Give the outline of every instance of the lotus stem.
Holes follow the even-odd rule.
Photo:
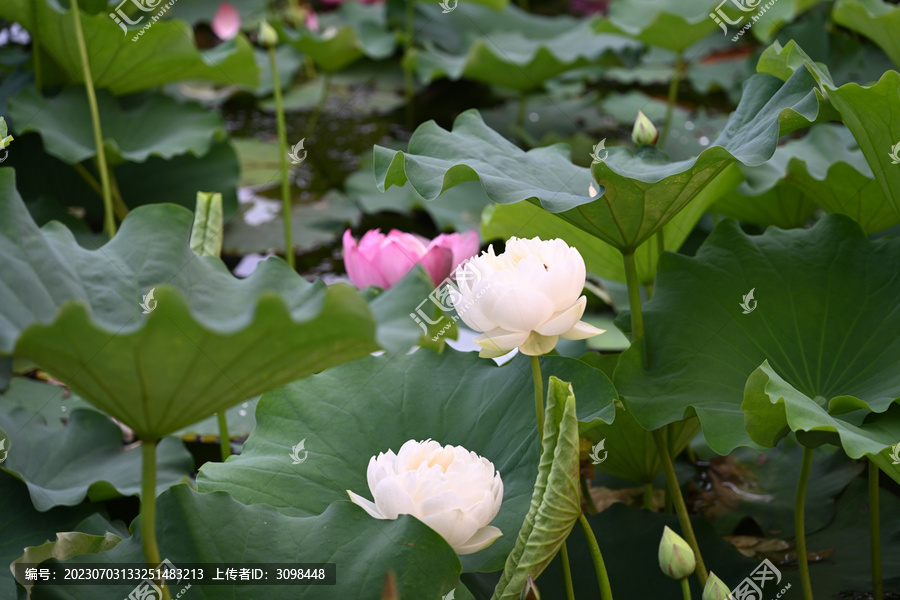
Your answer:
[[[597,509],[590,495],[590,490],[588,486],[588,481],[586,477],[580,477],[580,483],[581,491],[584,498],[583,509],[588,514],[597,514]]]
[[[613,597],[608,575],[599,545],[589,523],[582,512],[579,516],[579,522],[584,532],[594,564],[601,593],[601,600],[612,600]]]
[[[32,40],[32,56],[35,80],[35,87],[39,94],[42,92],[42,70],[40,56],[40,47],[39,28],[37,16],[36,4],[38,0],[31,0],[29,4],[31,11],[32,22],[34,25],[33,30],[29,30]]]
[[[406,126],[408,130],[412,130],[414,123],[414,98],[415,92],[413,66],[411,62],[414,42],[414,32],[415,0],[406,0],[406,37],[404,45],[404,59],[402,64],[404,73],[404,85],[406,105]]]
[[[706,584],[708,574],[690,520],[685,501],[680,488],[666,441],[662,428],[652,432],[653,437],[664,469],[668,489],[685,539],[693,550],[696,561],[696,573],[702,589]]]
[[[812,465],[813,450],[805,447],[802,462],[800,476],[798,482],[794,511],[797,554],[802,588],[804,600],[813,600],[805,536],[805,516],[804,512],[806,492]]]
[[[220,448],[221,458],[223,462],[232,454],[231,449],[229,432],[227,420],[225,411],[217,412],[217,417],[220,439]]]
[[[285,256],[288,264],[292,270],[296,269],[292,236],[291,205],[288,159],[288,151],[286,135],[285,115],[280,82],[277,66],[277,61],[274,46],[270,45],[268,49],[271,67],[277,118],[281,163],[281,180],[282,216],[284,223]]]
[[[691,600],[691,595],[689,582],[687,577],[683,577],[680,581],[683,596],[683,600]]]
[[[678,88],[683,74],[684,62],[683,56],[680,52],[676,58],[675,67],[675,72],[669,86],[666,114],[664,126],[658,141],[657,147],[662,148],[664,145],[670,131],[675,104],[677,100]]]
[[[122,199],[114,178],[110,181],[113,183],[112,190],[114,205],[114,212],[116,217],[121,221],[126,217],[129,211],[127,207]],[[80,163],[71,165],[75,170],[96,193],[102,198],[102,189],[100,184],[92,174]]]
[[[644,329],[640,293],[640,285],[638,281],[637,270],[633,251],[627,253],[623,253],[625,266],[626,280],[631,313],[632,331],[632,342],[636,343],[640,341],[639,348],[645,368],[647,367],[646,353],[643,346]]]
[[[652,432],[653,438],[664,469],[667,484],[666,488],[675,506],[676,512],[685,538],[694,552],[697,564],[696,572],[701,586],[705,586],[708,574],[703,561],[676,475],[673,462],[668,449],[667,437],[662,429],[658,429]],[[631,314],[632,326],[632,343],[639,343],[639,349],[644,367],[647,368],[647,355],[643,339],[644,331],[639,285],[633,252],[623,253]]]
[[[542,439],[544,426],[544,416],[543,393],[542,377],[539,357],[535,356],[530,356],[534,382],[535,396],[535,406],[538,428],[539,439]]]
[[[141,544],[148,567],[155,568],[161,563],[160,552],[157,544],[155,527],[156,507],[156,451],[158,440],[150,441],[143,440],[142,445],[142,487],[140,513],[140,522]],[[163,600],[170,600],[170,596],[166,585],[161,585],[163,592]]]
[[[570,563],[568,559],[567,542],[564,542],[559,551],[563,574],[563,579],[565,590],[567,600],[575,600],[574,588],[572,580]]]
[[[643,484],[643,508],[653,511],[653,484],[649,482]]]
[[[330,91],[332,73],[326,72],[323,77],[323,87],[318,101],[311,116],[306,128],[304,139],[311,137],[315,129],[318,120],[319,120],[321,113]]]
[[[879,482],[880,472],[878,467],[873,461],[869,459],[868,470],[868,477],[870,532],[873,590],[874,600],[883,600],[884,596],[881,555],[880,534]]]
[[[80,11],[77,0],[72,0],[72,8],[76,37],[85,78],[85,84],[90,109],[100,174],[104,207],[104,228],[111,240],[116,232],[116,227],[113,212],[112,195],[109,175],[104,146],[99,113],[85,41],[80,18]]]
[[[528,98],[527,93],[523,91],[519,97],[519,103],[516,120],[513,126],[514,132],[524,144],[533,148],[541,144],[526,130],[524,125]]]

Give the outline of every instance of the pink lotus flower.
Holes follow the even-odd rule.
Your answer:
[[[241,24],[241,18],[234,6],[227,2],[224,2],[220,4],[211,24],[211,28],[217,37],[224,41],[235,37],[240,30]]]
[[[356,287],[362,288],[373,285],[386,289],[397,283],[417,264],[421,264],[429,274],[436,285],[453,273],[458,265],[475,255],[479,249],[479,236],[474,230],[465,233],[441,234],[432,240],[413,234],[392,230],[385,236],[379,229],[371,230],[364,234],[358,244],[348,228],[343,237],[344,263],[349,277]]]

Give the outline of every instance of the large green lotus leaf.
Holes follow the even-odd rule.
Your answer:
[[[615,421],[612,425],[601,424],[584,436],[591,442],[592,447],[602,441],[607,456],[601,463],[593,465],[593,469],[640,484],[652,483],[663,469],[652,433],[645,430],[638,424],[629,410],[620,403],[617,407]],[[701,428],[697,418],[688,418],[670,425],[668,432],[668,447],[672,456],[678,456],[688,445]]]
[[[405,441],[433,439],[443,444],[460,445],[492,461],[504,480],[504,501],[493,524],[505,534],[486,549],[462,559],[466,571],[501,570],[528,511],[538,467],[538,442],[531,371],[527,357],[518,356],[503,368],[474,354],[445,349],[441,355],[421,349],[409,355],[370,357],[337,367],[262,396],[256,411],[257,427],[244,445],[242,455],[231,457],[224,463],[206,463],[197,478],[200,491],[223,490],[246,504],[266,504],[291,515],[320,515],[331,503],[348,498],[346,489],[370,498],[365,470],[371,457],[391,449],[397,451]],[[545,379],[553,374],[572,382],[576,395],[585,390],[578,407],[580,426],[613,418],[615,391],[600,371],[572,358],[543,357],[541,363]],[[300,464],[292,464],[291,449],[303,440],[309,458]]]
[[[201,157],[185,154],[168,159],[152,156],[142,163],[127,162],[116,167],[115,172],[117,183],[126,204],[131,208],[153,203],[158,203],[162,200],[194,210],[197,192],[218,192],[222,194],[224,218],[228,219],[238,211],[237,186],[239,174],[238,160],[234,149],[229,141],[213,144],[209,151]]]
[[[839,0],[835,3],[832,13],[832,18],[835,23],[857,32],[870,39],[883,49],[895,64],[900,66],[900,37],[898,33],[900,29],[900,6],[879,0]]]
[[[789,431],[814,433],[806,436],[798,434],[798,440],[812,446],[820,445],[824,440],[839,444],[851,458],[860,458],[866,455],[875,457],[900,439],[900,405],[871,421],[858,423],[864,414],[873,412],[873,407],[861,398],[847,394],[834,397],[827,402],[823,396],[811,397],[797,389],[774,371],[767,360],[748,377],[741,408],[744,414],[747,431],[753,441],[768,447],[776,445]],[[893,400],[900,400],[900,380],[895,369],[894,378],[886,377],[885,385],[889,390],[892,382],[896,396]],[[891,468],[888,473],[900,482],[900,472]]]
[[[762,453],[749,448],[739,448],[722,460],[724,469],[713,468],[722,478],[714,482],[713,492],[719,499],[706,505],[707,517],[714,517],[714,526],[721,535],[731,535],[740,530],[746,530],[742,521],[752,519],[765,537],[785,537],[793,531],[796,488],[804,447],[796,441],[795,436],[789,436],[776,447]],[[826,446],[814,453],[805,505],[805,528],[808,535],[823,529],[835,518],[835,498],[866,468],[862,462],[850,459],[841,449]],[[729,483],[736,486],[743,494],[729,487]]]
[[[737,193],[722,198],[713,208],[716,212],[747,222],[763,226],[774,226],[785,229],[801,227],[808,223],[817,209],[816,203],[810,200],[794,185],[792,180],[784,180],[771,189],[757,196],[748,196]]]
[[[618,53],[639,48],[639,44],[621,35],[595,33],[591,20],[577,20],[567,16],[549,17],[529,14],[512,5],[499,12],[480,5],[461,2],[454,11],[446,15],[440,14],[440,6],[426,5],[421,8],[434,19],[445,19],[459,26],[461,42],[455,50],[449,50],[437,39],[428,43],[425,49],[415,52],[411,61],[421,82],[428,83],[440,77],[457,80],[463,77],[520,91],[526,91],[539,87],[547,80],[567,70],[593,63],[608,53]]]
[[[668,253],[662,257],[653,296],[644,309],[647,368],[642,365],[640,348],[634,345],[621,355],[613,381],[639,423],[648,430],[679,420],[692,410],[698,414],[705,438],[715,453],[726,454],[738,446],[751,444],[740,408],[747,379],[765,359],[780,376],[809,398],[856,397],[876,412],[884,412],[900,393],[900,313],[895,308],[900,288],[900,240],[888,237],[869,242],[858,225],[843,215],[827,215],[810,230],[769,228],[762,236],[746,236],[732,219],[719,224],[693,258]],[[740,303],[752,289],[755,293],[745,306],[753,310],[745,315]]]
[[[0,466],[0,470],[13,475],[26,483],[34,505],[41,512],[56,506],[75,506],[87,498],[94,502],[122,496],[139,495],[141,490],[141,451],[137,448],[126,450],[122,442],[122,431],[106,416],[93,410],[74,410],[70,422],[63,428],[45,423],[43,418],[26,409],[13,407],[0,409],[0,425],[10,436],[14,449]],[[157,448],[157,493],[189,477],[194,467],[192,457],[179,440],[166,437]]]
[[[173,10],[166,13],[165,18],[175,18],[193,25],[200,23],[211,23],[221,3],[220,0],[178,0]],[[266,0],[233,0],[229,2],[238,12],[243,22],[254,22],[255,18],[264,17],[267,6]]]
[[[25,547],[38,545],[55,538],[57,531],[72,531],[84,518],[98,510],[103,510],[103,505],[92,505],[88,503],[73,507],[57,507],[45,512],[38,512],[34,507],[26,485],[9,473],[0,472],[0,530],[3,534],[0,538],[0,564],[8,565],[21,556]],[[15,598],[13,574],[8,567],[0,568],[0,597],[11,600]]]
[[[764,43],[769,43],[784,25],[792,22],[799,16],[814,6],[820,3],[824,0],[779,0],[767,7],[765,13],[759,16],[759,8],[767,4],[761,1],[754,12],[747,13],[745,21],[731,29],[730,33],[735,33],[735,28],[739,28],[752,21],[753,15],[760,18],[752,26],[751,31],[755,38]],[[734,17],[736,12],[732,7],[728,12]],[[821,29],[817,31],[821,34]]]
[[[0,396],[0,406],[10,407],[15,406],[25,408],[34,413],[39,414],[48,427],[62,427],[68,419],[74,409],[85,409],[96,410],[89,403],[63,386],[47,383],[21,376],[13,376],[8,387]]]
[[[144,440],[155,440],[266,390],[375,350],[375,324],[363,297],[348,286],[306,282],[278,259],[268,259],[246,280],[236,280],[218,259],[193,255],[188,246],[193,213],[170,204],[141,207],[130,214],[113,240],[94,252],[80,248],[66,228],[52,222],[40,231],[31,219],[14,188],[14,170],[1,169],[0,178],[0,254],[19,257],[0,266],[0,352],[30,358],[96,406],[132,428]]]
[[[823,549],[833,549],[834,553],[826,560],[810,564],[810,574],[815,598],[838,597],[840,592],[847,596],[848,590],[854,590],[859,597],[871,594],[872,585],[871,550],[869,531],[870,515],[866,482],[862,477],[852,482],[836,501],[837,506],[835,518],[828,528],[807,537],[807,547],[812,551]],[[897,567],[900,562],[900,501],[897,496],[882,488],[880,496],[881,557],[885,591],[897,592],[900,588],[900,571]]]
[[[503,205],[529,199],[624,252],[635,249],[669,221],[736,159],[747,165],[760,165],[773,155],[779,136],[821,118],[814,78],[800,69],[785,83],[767,75],[756,75],[746,83],[742,101],[717,140],[695,159],[669,163],[657,152],[642,152],[636,157],[623,147],[613,147],[605,161],[592,165],[593,177],[601,184],[601,196],[592,199],[586,191],[592,180],[589,170],[572,164],[567,152],[559,145],[524,151],[486,126],[476,110],[465,111],[457,118],[450,133],[431,121],[420,126],[410,139],[408,153],[375,146],[375,171],[380,190],[409,181],[420,195],[429,200],[461,182],[479,179],[489,198]]]
[[[222,141],[226,133],[220,115],[197,104],[179,103],[164,95],[154,94],[117,101],[107,90],[99,90],[96,96],[109,165],[115,166],[125,161],[144,162],[150,155],[167,159],[187,152],[199,157],[208,152],[214,140]],[[87,96],[84,87],[66,87],[53,98],[42,97],[34,88],[27,88],[9,101],[11,115],[22,127],[21,132],[37,131],[41,136],[46,152],[70,164],[79,163],[96,155],[96,148]]]
[[[621,252],[612,246],[552,213],[548,213],[535,204],[523,202],[509,205],[495,204],[483,212],[482,235],[487,240],[500,238],[505,240],[513,236],[524,238],[539,237],[543,239],[561,238],[578,249],[584,259],[588,271],[603,278],[625,282],[624,262]],[[742,180],[741,171],[734,165],[730,165],[688,205],[663,227],[665,249],[676,253],[705,211],[720,197],[733,191]],[[653,281],[659,256],[658,244],[654,238],[640,245],[634,254],[639,281],[645,284]]]
[[[774,225],[785,228],[802,226],[812,215],[817,205],[829,212],[845,214],[857,221],[868,234],[883,230],[897,223],[900,219],[886,199],[849,130],[839,125],[815,125],[803,139],[789,141],[778,148],[770,161],[757,167],[743,167],[746,182],[740,189],[740,194],[727,197],[715,207],[725,213],[763,226]]]
[[[178,485],[159,496],[157,511],[157,537],[161,555],[177,566],[184,563],[336,563],[336,585],[205,586],[193,584],[185,597],[206,600],[225,598],[255,600],[262,596],[276,600],[333,600],[337,598],[380,600],[386,571],[394,570],[401,598],[440,598],[456,588],[455,597],[460,600],[472,600],[472,596],[459,582],[460,564],[454,552],[441,536],[413,517],[403,516],[396,520],[377,520],[347,500],[334,503],[320,514],[306,517],[288,516],[266,505],[243,505],[225,493],[197,493],[186,485]],[[144,563],[139,532],[107,552],[79,556],[65,563],[72,566],[82,563]],[[50,586],[36,585],[33,600],[73,600],[86,598],[80,586]],[[134,584],[91,586],[91,600],[122,600],[135,588]],[[139,529],[137,520],[131,527],[137,533]],[[303,495],[306,490],[296,489],[294,494]]]
[[[201,51],[195,46],[192,29],[184,22],[163,20],[155,22],[138,40],[132,41],[139,29],[124,33],[105,11],[92,15],[82,12],[81,22],[87,47],[91,72],[95,85],[120,95],[157,87],[170,82],[196,79],[229,84],[257,85],[259,76],[250,43],[241,35],[210,50]],[[20,24],[39,39],[43,53],[54,61],[64,75],[64,83],[84,83],[84,78],[71,11],[61,6],[58,0],[4,0],[0,6],[0,17]],[[144,26],[154,15],[147,12],[138,26]],[[138,15],[130,15],[133,21]]]
[[[225,219],[236,213],[238,205],[236,187],[240,171],[236,154],[230,142],[215,142],[206,154],[199,158],[189,153],[168,159],[152,156],[142,163],[128,162],[118,165],[114,170],[117,183],[126,204],[131,208],[161,201],[176,203],[193,210],[198,191],[217,191],[222,193]],[[23,197],[34,199],[27,203],[34,219],[40,224],[57,220],[69,227],[84,246],[98,247],[107,240],[108,236],[93,234],[90,224],[102,229],[103,209],[101,190],[90,187],[86,182],[71,166],[44,152],[40,136],[36,133],[27,133],[14,141],[18,149],[20,142],[29,147],[28,155],[12,154],[2,165],[15,167],[18,190]],[[84,209],[83,221],[68,212],[69,206]],[[93,165],[86,163],[86,169],[97,176]],[[54,177],[47,177],[47,173],[53,173]]]
[[[886,198],[896,213],[900,216],[900,170],[893,161],[893,149],[900,139],[900,73],[892,70],[885,72],[877,83],[861,86],[855,83],[848,83],[839,87],[834,84],[827,69],[813,62],[809,56],[792,40],[782,47],[777,41],[764,51],[757,66],[758,71],[772,74],[784,80],[800,71],[807,71],[812,74],[818,84],[826,95],[830,104],[855,138]]]
[[[428,214],[440,230],[464,231],[478,228],[481,221],[483,208],[492,204],[478,183],[472,182],[461,184],[443,193],[439,201],[427,201],[417,194],[411,186],[407,185],[388,189],[383,192],[378,190],[371,164],[364,164],[363,168],[351,174],[345,181],[345,188],[347,196],[357,203],[365,213],[373,214],[383,211],[391,211],[403,214],[411,213],[414,208],[421,208]]]
[[[542,440],[541,458],[530,506],[513,549],[507,558],[503,572],[492,596],[493,600],[508,600],[519,597],[527,577],[537,578],[552,560],[564,543],[581,513],[579,462],[579,441],[575,398],[571,385],[551,376],[549,382]]]
[[[377,60],[385,59],[393,54],[396,46],[396,35],[387,29],[384,3],[364,4],[356,2],[344,2],[335,12],[319,15],[319,32],[313,32],[306,28],[295,30],[286,27],[281,23],[275,23],[281,34],[294,47],[315,63],[317,67],[327,72],[338,71],[364,56]]]
[[[598,22],[597,31],[604,32],[623,33],[652,46],[658,46],[680,53],[718,28],[716,24],[708,15],[715,9],[716,1],[685,2],[678,0],[631,0],[627,2],[613,2],[610,7],[608,19]]]
[[[670,600],[683,598],[675,581],[665,575],[659,567],[658,556],[659,541],[666,525],[681,534],[677,516],[616,503],[600,513],[586,516],[602,553],[615,597],[623,600],[656,598]],[[708,521],[698,516],[692,516],[692,523],[707,567],[733,586],[750,573],[760,560],[743,557],[734,547],[715,532]],[[576,598],[598,599],[597,580],[585,534],[580,526],[574,529],[567,544]],[[543,597],[565,598],[559,559],[556,559],[537,582]],[[699,599],[701,594],[696,577],[689,577],[692,588],[691,598]]]
[[[428,299],[435,288],[430,275],[421,267],[417,265],[398,282],[383,292],[374,287],[367,288],[365,296],[371,299],[370,307],[375,318],[379,325],[376,336],[378,344],[392,354],[408,350],[419,343],[421,338],[435,335],[437,331],[450,321],[447,314],[442,315],[437,305]],[[437,324],[431,325],[429,331],[424,332],[412,317],[420,307],[434,320],[442,317]]]
[[[123,539],[118,535],[109,531],[102,535],[93,535],[75,531],[71,532],[57,532],[57,541],[49,541],[37,546],[25,547],[23,554],[9,566],[14,569],[18,563],[28,563],[37,564],[49,559],[66,560],[79,555],[101,553],[114,547]],[[33,586],[32,582],[24,582],[24,587],[29,593]]]

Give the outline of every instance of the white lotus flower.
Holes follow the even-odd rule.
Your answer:
[[[538,238],[524,239],[512,237],[507,243],[505,252],[497,257],[491,245],[488,251],[459,266],[455,274],[460,291],[452,295],[458,314],[469,327],[483,333],[474,340],[482,349],[479,356],[492,358],[503,355],[516,348],[527,355],[537,356],[550,352],[561,338],[575,340],[592,337],[605,331],[581,321],[586,305],[586,297],[582,295],[586,274],[585,264],[578,251],[559,239],[543,241]]]
[[[492,462],[460,446],[443,446],[431,439],[421,442],[411,440],[403,444],[397,454],[390,450],[371,458],[367,470],[367,481],[375,503],[347,490],[351,500],[374,518],[395,520],[401,514],[412,515],[439,533],[458,554],[471,554],[488,546],[503,534],[498,528],[489,525],[499,512],[503,496],[503,483]]]

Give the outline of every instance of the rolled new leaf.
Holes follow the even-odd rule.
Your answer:
[[[550,376],[541,456],[530,509],[521,528],[515,545],[507,560],[502,576],[495,589],[492,600],[510,600],[518,598],[529,576],[536,579],[553,559],[571,531],[581,512],[579,484],[579,440],[574,393],[571,384]]]
[[[190,242],[190,246],[193,252],[200,256],[209,256],[220,257],[224,239],[222,197],[221,193],[203,192],[198,192]]]

